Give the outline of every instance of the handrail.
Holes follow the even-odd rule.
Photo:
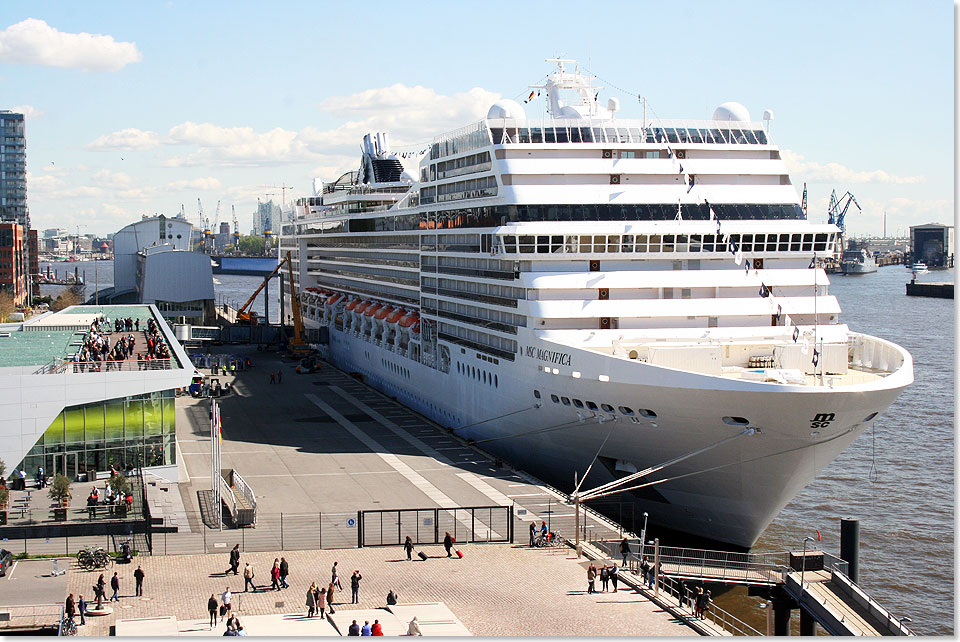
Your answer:
[[[703,613],[704,619],[708,619],[723,630],[729,631],[735,635],[751,635],[760,636],[764,634],[729,612],[711,602],[710,607]],[[659,579],[661,589],[673,596],[683,608],[688,605],[692,614],[695,594],[692,590],[673,578],[662,576]],[[683,588],[683,596],[679,593]]]

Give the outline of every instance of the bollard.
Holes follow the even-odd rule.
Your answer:
[[[858,583],[859,559],[859,520],[855,519],[841,519],[840,557],[848,563],[848,576],[854,583]]]
[[[653,568],[654,580],[654,594],[659,596],[659,588],[660,580],[659,582],[660,561],[659,538],[655,538],[654,543],[654,564]]]
[[[767,599],[766,604],[766,636],[769,637],[773,635],[773,605],[771,601]]]

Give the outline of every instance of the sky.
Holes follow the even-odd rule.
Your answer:
[[[436,135],[478,121],[497,98],[522,98],[553,69],[545,57],[572,57],[601,80],[600,102],[619,97],[622,117],[640,117],[640,95],[656,117],[707,119],[723,101],[744,103],[756,121],[766,108],[774,111],[770,137],[779,145],[799,193],[808,184],[810,220],[825,223],[830,192],[852,192],[863,211],[847,211],[848,235],[881,235],[886,212],[888,236],[907,234],[909,225],[953,222],[954,166],[954,7],[950,2],[831,1],[621,2],[592,8],[580,2],[439,2],[395,3],[188,1],[99,2],[3,0],[0,4],[0,108],[26,113],[28,203],[34,228],[62,227],[73,233],[105,235],[146,214],[184,212],[196,225],[199,199],[206,216],[228,222],[234,206],[242,233],[249,232],[258,199],[279,202],[312,193],[313,178],[331,181],[359,165],[359,141],[367,131],[388,131],[394,149],[420,149]],[[545,115],[543,98],[526,106],[528,117]]]

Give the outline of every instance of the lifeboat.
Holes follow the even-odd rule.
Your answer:
[[[336,303],[342,299],[344,295],[335,293],[325,300],[327,305],[332,305]]]
[[[352,300],[346,304],[345,309],[348,311],[354,311],[357,306],[361,303],[361,299],[354,299]]]
[[[410,328],[415,325],[419,323],[419,314],[416,312],[412,312],[401,318],[398,323],[401,328]]]
[[[420,331],[420,322],[418,321],[411,327],[411,332],[416,335],[419,335]]]
[[[365,300],[354,308],[353,312],[359,315],[363,313],[368,306],[372,305],[370,301]]]
[[[376,313],[374,318],[377,320],[381,320],[386,319],[387,316],[393,312],[393,307],[389,305],[385,305],[379,309]]]
[[[385,319],[386,323],[392,324],[397,322],[408,313],[404,308],[395,308]]]
[[[373,302],[364,310],[364,316],[369,317],[373,317],[377,311],[383,307],[383,304],[377,302]]]

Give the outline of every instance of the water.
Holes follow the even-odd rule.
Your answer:
[[[74,274],[74,267],[86,282],[85,297],[93,296],[96,282],[101,290],[113,286],[113,261],[82,261],[70,263],[59,262],[55,263],[40,262],[39,267],[43,273],[50,266],[51,272],[63,277]],[[216,301],[217,305],[226,302],[238,309],[264,280],[258,276],[213,274]],[[269,283],[270,299],[270,321],[275,323],[279,321],[277,298],[278,281],[275,277]],[[263,317],[265,296],[261,291],[250,308]],[[66,286],[42,286],[41,294],[56,296],[64,290]]]
[[[953,635],[954,608],[954,308],[952,300],[905,296],[905,285],[911,273],[901,266],[887,266],[872,274],[857,276],[831,275],[830,293],[837,297],[843,311],[841,319],[854,330],[885,338],[905,347],[914,357],[915,381],[878,420],[873,431],[865,433],[802,491],[763,533],[753,550],[757,552],[801,549],[803,537],[822,532],[824,549],[839,554],[839,519],[845,516],[861,520],[860,584],[896,617],[909,616],[914,632],[929,635]],[[257,276],[214,275],[217,302],[241,305],[263,280]],[[747,597],[745,588],[737,588],[717,597],[716,603],[765,631],[765,613],[758,608],[759,599]],[[60,274],[72,273],[74,265],[87,275],[87,294],[93,293],[94,267],[92,262],[52,264]],[[97,270],[102,288],[112,284],[112,262],[99,262]],[[918,278],[922,281],[954,281],[952,271],[934,271]],[[271,320],[277,320],[276,279],[271,281]],[[252,308],[262,315],[264,297],[262,292]],[[44,293],[57,293],[63,287],[44,286]]]
[[[824,549],[839,554],[839,518],[859,518],[861,539],[859,584],[896,617],[910,616],[909,627],[918,634],[951,636],[954,632],[954,309],[953,300],[905,296],[905,285],[911,273],[901,266],[887,266],[872,274],[857,276],[831,275],[830,293],[837,297],[843,311],[840,319],[853,329],[890,340],[906,348],[914,358],[915,381],[876,422],[874,431],[863,434],[788,505],[762,535],[753,552],[801,550],[803,537],[822,532]],[[717,604],[736,613],[764,632],[766,614],[758,608],[759,599],[746,597],[746,589],[738,588],[718,597]],[[918,278],[922,281],[954,281],[952,271],[934,271]]]

